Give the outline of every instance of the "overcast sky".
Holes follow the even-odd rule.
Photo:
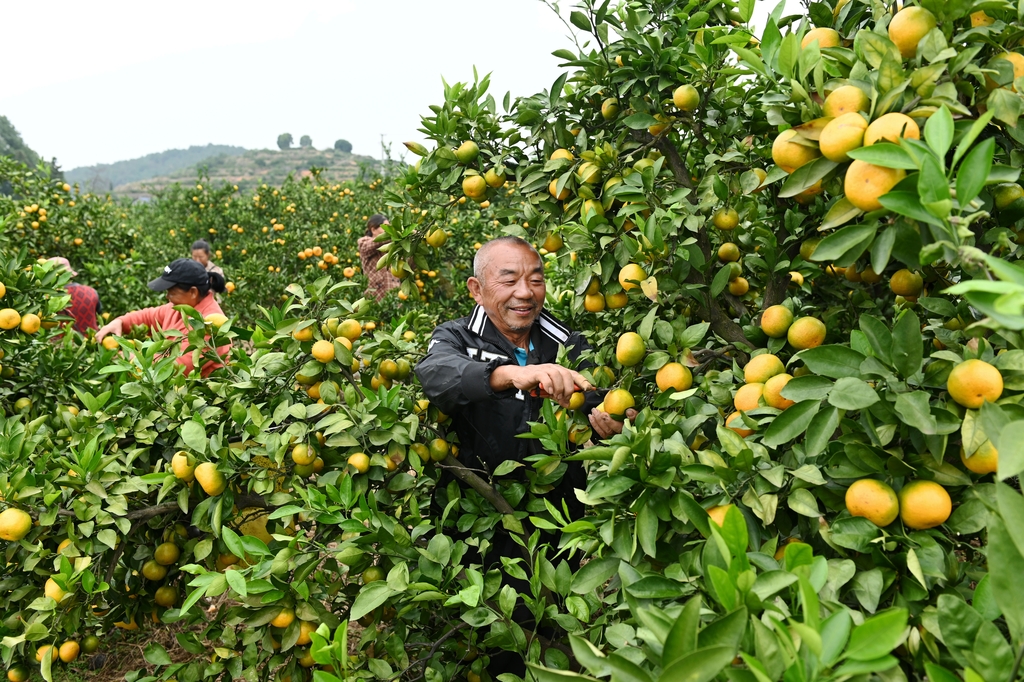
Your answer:
[[[310,134],[314,147],[327,148],[338,138],[349,139],[356,153],[379,156],[381,136],[394,144],[393,153],[404,152],[400,141],[423,138],[415,129],[428,105],[443,101],[442,75],[449,83],[472,80],[474,64],[482,74],[492,73],[491,92],[499,102],[507,90],[520,97],[548,88],[560,73],[552,50],[572,47],[565,24],[540,0],[290,0],[179,0],[173,3],[114,0],[6,2],[3,11],[7,28],[38,26],[43,30],[5,30],[4,51],[19,58],[0,78],[0,114],[8,116],[30,147],[66,169],[139,157],[154,152],[209,143],[272,148],[279,133]],[[757,0],[756,23],[762,24],[773,0]]]

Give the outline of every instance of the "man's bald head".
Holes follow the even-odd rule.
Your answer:
[[[479,281],[484,282],[487,269],[492,259],[493,253],[497,248],[504,246],[513,246],[523,248],[533,252],[537,259],[539,265],[542,269],[543,263],[540,255],[537,251],[530,243],[519,237],[513,236],[503,236],[491,240],[482,245],[475,255],[473,265],[474,277]]]

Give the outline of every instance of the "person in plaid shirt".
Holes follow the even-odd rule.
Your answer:
[[[386,216],[378,213],[369,218],[365,235],[358,240],[358,249],[362,265],[362,270],[368,278],[369,284],[366,294],[379,302],[389,290],[400,287],[401,283],[387,268],[377,270],[377,264],[383,255],[380,249],[381,243],[375,241],[379,235],[384,233],[382,225],[390,224]]]
[[[74,331],[84,334],[90,329],[98,329],[97,316],[102,310],[98,294],[92,287],[75,283],[70,281],[66,288],[71,298],[70,306],[61,313],[74,319]],[[62,267],[75,277],[78,273],[72,269],[68,260],[63,257],[53,257],[48,260]]]

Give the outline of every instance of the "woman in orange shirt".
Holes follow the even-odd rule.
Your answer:
[[[162,275],[148,283],[149,288],[155,291],[164,291],[168,302],[163,305],[130,312],[112,320],[97,332],[96,337],[100,341],[108,334],[122,335],[134,326],[145,324],[151,328],[166,331],[174,328],[186,336],[181,343],[182,354],[177,358],[177,362],[184,366],[186,375],[194,369],[192,354],[184,352],[188,345],[187,335],[189,330],[182,315],[174,306],[189,305],[204,317],[223,313],[213,293],[225,291],[224,277],[216,273],[208,273],[202,265],[192,259],[180,258],[166,266]],[[201,369],[202,376],[206,377],[215,369],[222,367],[222,363],[209,361]],[[217,353],[222,357],[228,353],[230,346],[217,347]]]

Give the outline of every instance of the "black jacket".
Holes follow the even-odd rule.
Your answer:
[[[514,389],[495,393],[490,386],[490,374],[497,366],[508,364],[516,365],[515,346],[497,330],[481,306],[477,305],[469,316],[440,325],[433,332],[426,357],[416,366],[415,371],[430,402],[442,412],[451,416],[454,428],[459,438],[459,460],[465,467],[493,472],[504,460],[523,461],[527,456],[544,452],[539,440],[515,438],[517,434],[529,432],[528,421],[539,421],[542,399]],[[575,361],[588,346],[580,334],[572,331],[546,311],[542,311],[531,332],[532,350],[528,353],[527,364],[555,363],[560,344],[568,348],[568,357]],[[548,498],[560,509],[563,498],[576,519],[582,514],[583,508],[573,492],[574,488],[585,488],[586,474],[580,462],[566,462],[568,469]],[[588,393],[584,410],[588,413],[602,399],[595,393]],[[513,476],[522,479],[521,468]]]

